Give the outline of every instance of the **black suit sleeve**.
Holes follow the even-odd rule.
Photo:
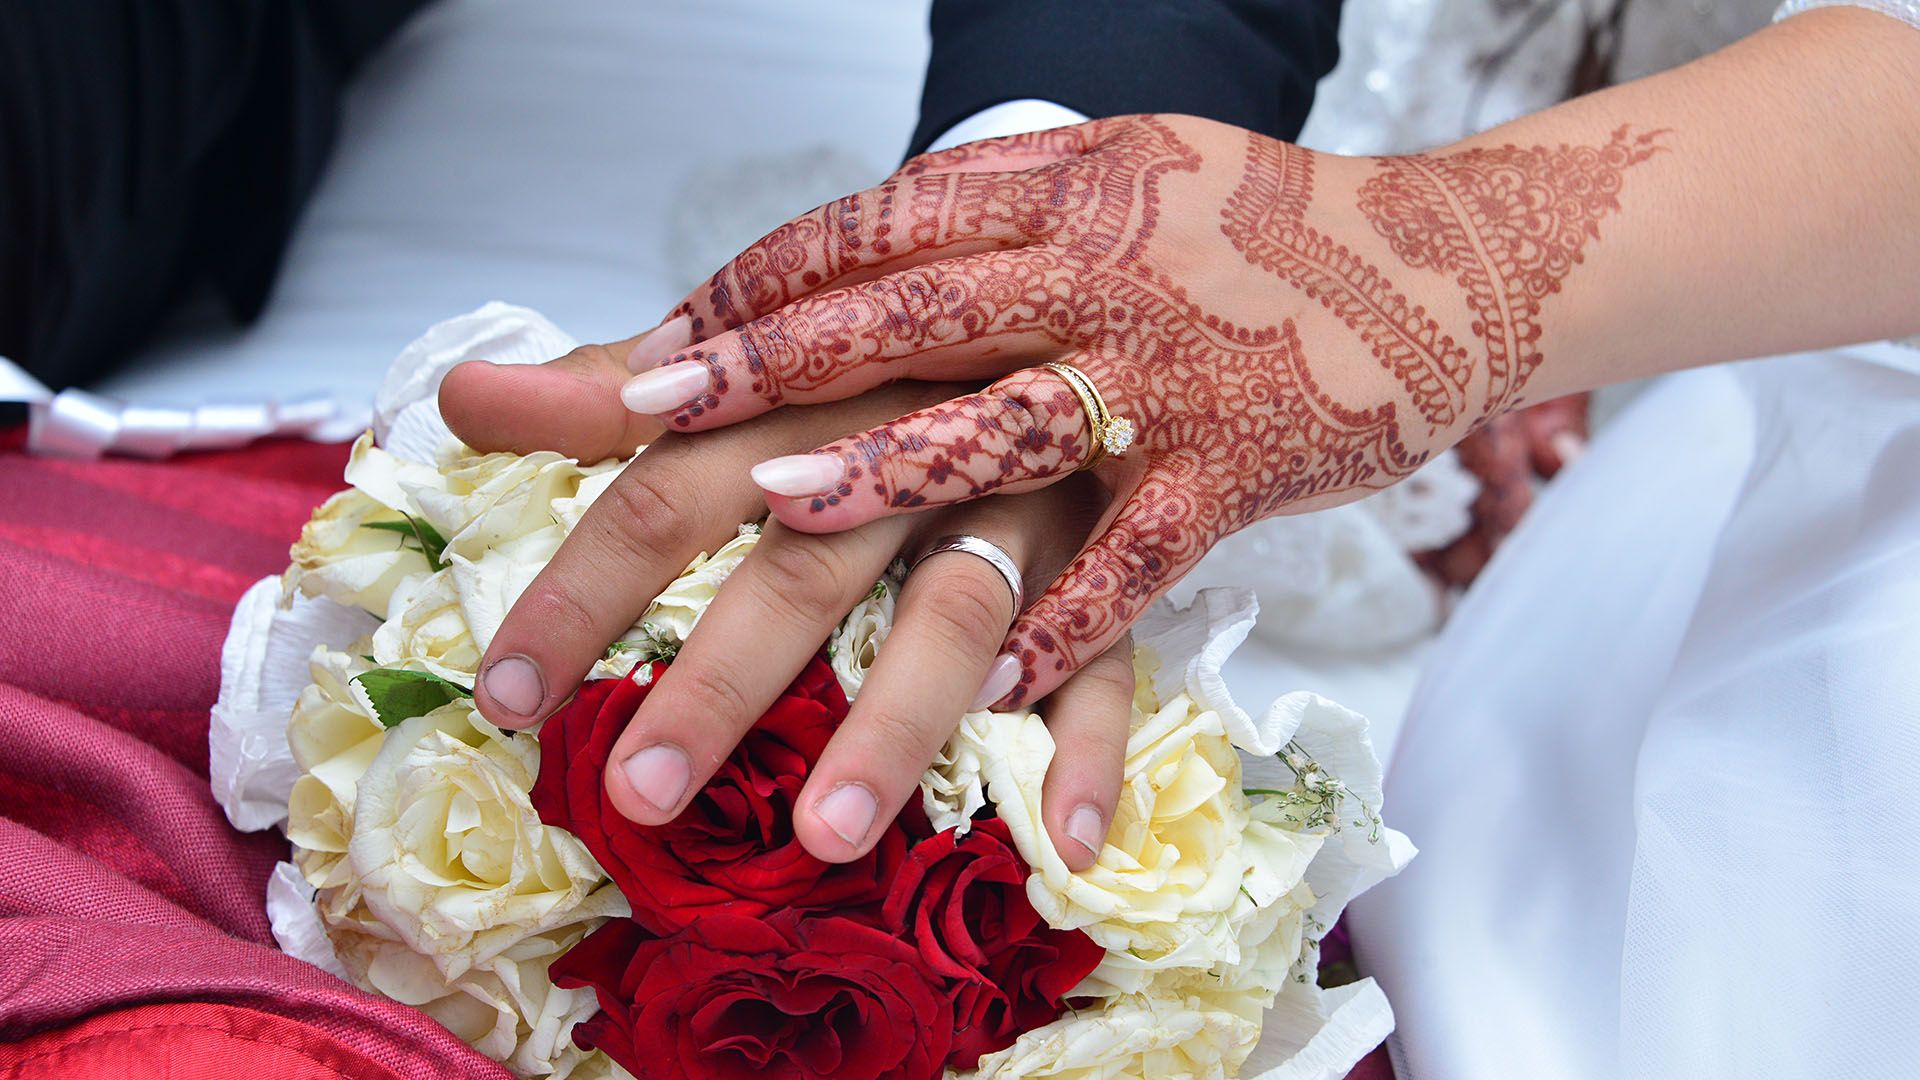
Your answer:
[[[219,291],[236,317],[249,320],[262,308],[293,224],[319,177],[336,129],[338,104],[347,78],[424,0],[95,0],[68,3],[0,2],[0,351],[56,389],[91,380],[123,361],[182,295],[206,282]]]
[[[1093,117],[1159,112],[1197,115],[1289,140],[1297,136],[1311,104],[1315,85],[1336,63],[1340,0],[934,0],[931,17],[932,49],[918,123],[909,153],[918,154],[955,124],[992,105],[1027,98],[1046,99]]]

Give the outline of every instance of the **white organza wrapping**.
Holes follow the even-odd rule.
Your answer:
[[[1848,1078],[1914,1075],[1920,1051],[1920,555],[1920,352],[1884,345],[1692,373],[1663,382],[1617,422],[1547,495],[1474,588],[1435,648],[1393,757],[1388,790],[1396,815],[1419,839],[1425,855],[1403,875],[1355,902],[1352,919],[1362,968],[1381,980],[1400,1020],[1394,1043],[1400,1080],[1526,1077]]]

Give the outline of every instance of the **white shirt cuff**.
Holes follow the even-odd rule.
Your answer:
[[[1085,122],[1090,117],[1056,103],[1039,99],[1020,99],[995,105],[973,115],[953,126],[930,144],[928,152],[943,150],[982,139],[1027,133]]]

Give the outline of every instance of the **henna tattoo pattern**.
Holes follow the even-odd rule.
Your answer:
[[[1400,380],[1435,433],[1453,425],[1469,408],[1477,423],[1521,403],[1518,392],[1543,359],[1538,349],[1540,304],[1583,259],[1584,244],[1599,237],[1598,221],[1617,208],[1624,170],[1657,154],[1660,131],[1631,137],[1622,126],[1603,147],[1505,147],[1476,149],[1445,156],[1416,155],[1378,159],[1379,173],[1361,185],[1357,207],[1409,268],[1447,273],[1464,292],[1483,357],[1457,345],[1419,305],[1411,306],[1379,269],[1305,223],[1312,187],[1312,155],[1298,148],[1256,137],[1249,139],[1247,178],[1228,205],[1223,232],[1250,261],[1275,273],[1334,313],[1367,344],[1374,357]]]
[[[1166,176],[1201,171],[1201,156],[1161,117],[1128,117],[915,159],[891,181],[782,227],[716,277],[691,305],[738,331],[678,359],[700,359],[714,376],[714,391],[669,420],[684,428],[723,402],[728,371],[768,404],[836,382],[866,387],[966,360],[982,375],[1062,356],[1088,372],[1118,413],[1134,420],[1149,467],[1120,514],[1017,623],[1007,645],[1023,664],[1015,705],[1106,647],[1222,536],[1305,498],[1384,487],[1423,464],[1442,433],[1513,404],[1539,361],[1540,311],[1617,205],[1622,172],[1656,152],[1653,134],[1630,138],[1623,129],[1602,147],[1503,148],[1384,160],[1358,190],[1358,210],[1410,271],[1444,274],[1463,292],[1472,323],[1460,334],[1398,288],[1373,261],[1311,225],[1315,160],[1309,152],[1250,134],[1242,181],[1226,204],[1219,228],[1242,257],[1310,298],[1354,335],[1407,396],[1354,408],[1321,387],[1304,352],[1297,319],[1243,327],[1194,301],[1151,255]],[[1024,370],[976,393],[821,449],[844,461],[844,482],[808,503],[811,513],[835,513],[855,504],[877,513],[975,498],[1005,485],[1072,471],[1089,455],[1085,417],[1054,375]],[[995,157],[1051,161],[1016,172],[938,172]]]

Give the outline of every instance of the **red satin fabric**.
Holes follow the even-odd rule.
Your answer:
[[[301,1022],[268,1013],[221,1004],[186,1002],[172,1004],[137,1006],[92,1017],[0,1048],[0,1080],[56,1077],[77,1080],[234,1080],[236,1067],[261,1080],[356,1080],[399,1076],[343,1042]]]
[[[24,430],[0,428],[0,1080],[46,1076],[184,1080],[457,1078],[504,1080],[509,1075],[417,1010],[369,995],[276,950],[264,913],[265,879],[288,848],[278,833],[240,834],[228,825],[208,789],[208,712],[218,692],[220,650],[234,603],[252,582],[285,569],[289,544],[315,505],[341,486],[347,447],[284,441],[154,463],[118,459],[81,463],[23,456]],[[1383,1051],[1363,1062],[1348,1080],[1392,1080]]]
[[[85,463],[25,457],[15,428],[0,435],[0,1044],[0,1076],[204,1077],[505,1078],[507,1074],[418,1011],[368,995],[276,950],[264,913],[264,880],[287,847],[277,833],[239,834],[228,826],[207,787],[207,713],[218,692],[219,654],[233,605],[247,585],[286,566],[287,546],[315,505],[340,485],[346,447],[284,442],[160,463],[113,460]]]

